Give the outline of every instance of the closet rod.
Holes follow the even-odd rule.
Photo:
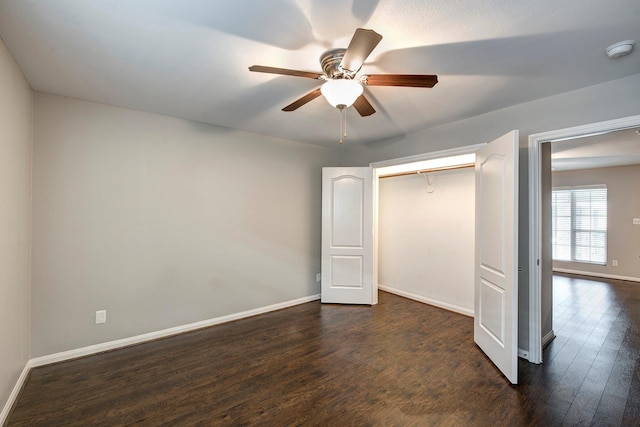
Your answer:
[[[429,169],[425,169],[416,171],[403,172],[394,174],[382,175],[378,178],[388,178],[401,176],[412,175],[422,173],[426,173],[440,171],[460,169],[466,168],[475,167],[475,163],[469,163],[471,164],[466,164],[451,166],[442,167]]]

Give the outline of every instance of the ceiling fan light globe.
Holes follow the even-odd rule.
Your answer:
[[[334,80],[329,80],[321,86],[321,93],[333,107],[344,106],[345,109],[349,107],[363,94],[363,87],[358,81],[346,79],[338,79]]]

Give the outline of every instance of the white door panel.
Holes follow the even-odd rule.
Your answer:
[[[374,294],[373,271],[373,187],[373,168],[365,167],[363,168],[323,168],[322,233],[321,302],[326,303],[365,304],[374,304],[378,301]]]
[[[513,384],[517,384],[517,352],[518,308],[517,261],[518,239],[517,227],[518,203],[518,131],[514,131],[482,147],[476,154],[476,254],[474,340],[478,345]]]

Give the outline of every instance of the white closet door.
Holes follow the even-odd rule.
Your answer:
[[[323,168],[322,191],[322,217],[321,302],[326,303],[359,304],[377,304],[377,284],[374,284],[373,259],[373,170],[369,167],[349,167],[347,168]]]
[[[478,150],[476,158],[476,252],[474,309],[474,340],[493,362],[514,385],[518,383],[518,363],[517,359],[518,305],[517,261],[518,241],[518,131],[512,131]]]

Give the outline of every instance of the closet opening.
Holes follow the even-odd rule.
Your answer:
[[[377,272],[379,290],[385,291],[472,317],[474,312],[474,253],[475,231],[475,146],[459,150],[425,154],[421,160],[414,157],[389,161],[382,164],[373,164],[375,176],[376,200],[374,265]]]

